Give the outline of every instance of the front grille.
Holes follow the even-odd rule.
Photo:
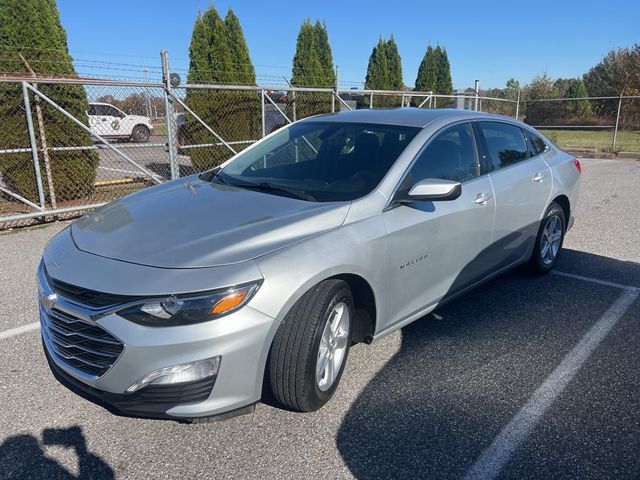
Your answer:
[[[72,302],[81,305],[94,309],[123,304],[136,300],[141,297],[113,294],[100,292],[72,285],[55,279],[49,276],[45,269],[46,279],[53,291]]]
[[[61,311],[55,308],[48,310],[41,308],[42,332],[45,342],[51,353],[63,363],[92,377],[100,377],[112,366],[124,349],[124,344],[97,325],[88,323],[67,313]]]

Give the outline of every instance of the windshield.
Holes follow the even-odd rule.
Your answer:
[[[247,188],[254,188],[273,194],[294,196],[309,201],[325,202],[354,200],[372,191],[379,183],[400,154],[420,129],[412,127],[354,123],[304,122],[291,125],[247,151],[240,154],[214,177],[216,181]]]

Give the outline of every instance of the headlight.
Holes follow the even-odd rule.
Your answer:
[[[128,307],[118,312],[120,316],[140,325],[156,327],[186,325],[204,322],[218,318],[237,310],[247,303],[260,286],[261,282],[256,282],[222,290],[185,295],[175,295],[162,299],[151,299]]]

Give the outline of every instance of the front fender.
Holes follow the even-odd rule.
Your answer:
[[[376,331],[380,331],[386,326],[384,320],[389,318],[390,299],[388,298],[389,284],[389,248],[386,228],[381,216],[376,216],[346,225],[257,259],[256,263],[266,281],[250,303],[251,307],[278,320],[282,321],[295,302],[315,285],[328,278],[343,274],[354,274],[363,278],[371,286],[376,304],[377,319],[375,319]]]

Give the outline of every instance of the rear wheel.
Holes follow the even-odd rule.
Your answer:
[[[530,266],[535,273],[544,274],[552,270],[557,262],[561,251],[566,229],[566,221],[564,211],[561,206],[556,203],[552,203],[548,208],[542,221],[539,228],[533,253],[529,263]]]
[[[351,291],[346,283],[340,280],[331,279],[321,282],[304,295],[292,308],[281,325],[273,341],[269,362],[269,381],[274,398],[282,405],[293,410],[308,412],[319,409],[330,399],[337,388],[346,362],[351,342],[352,323],[354,309]]]
[[[148,141],[150,134],[149,128],[144,125],[136,125],[133,129],[131,137],[132,141],[138,143],[143,143]]]

